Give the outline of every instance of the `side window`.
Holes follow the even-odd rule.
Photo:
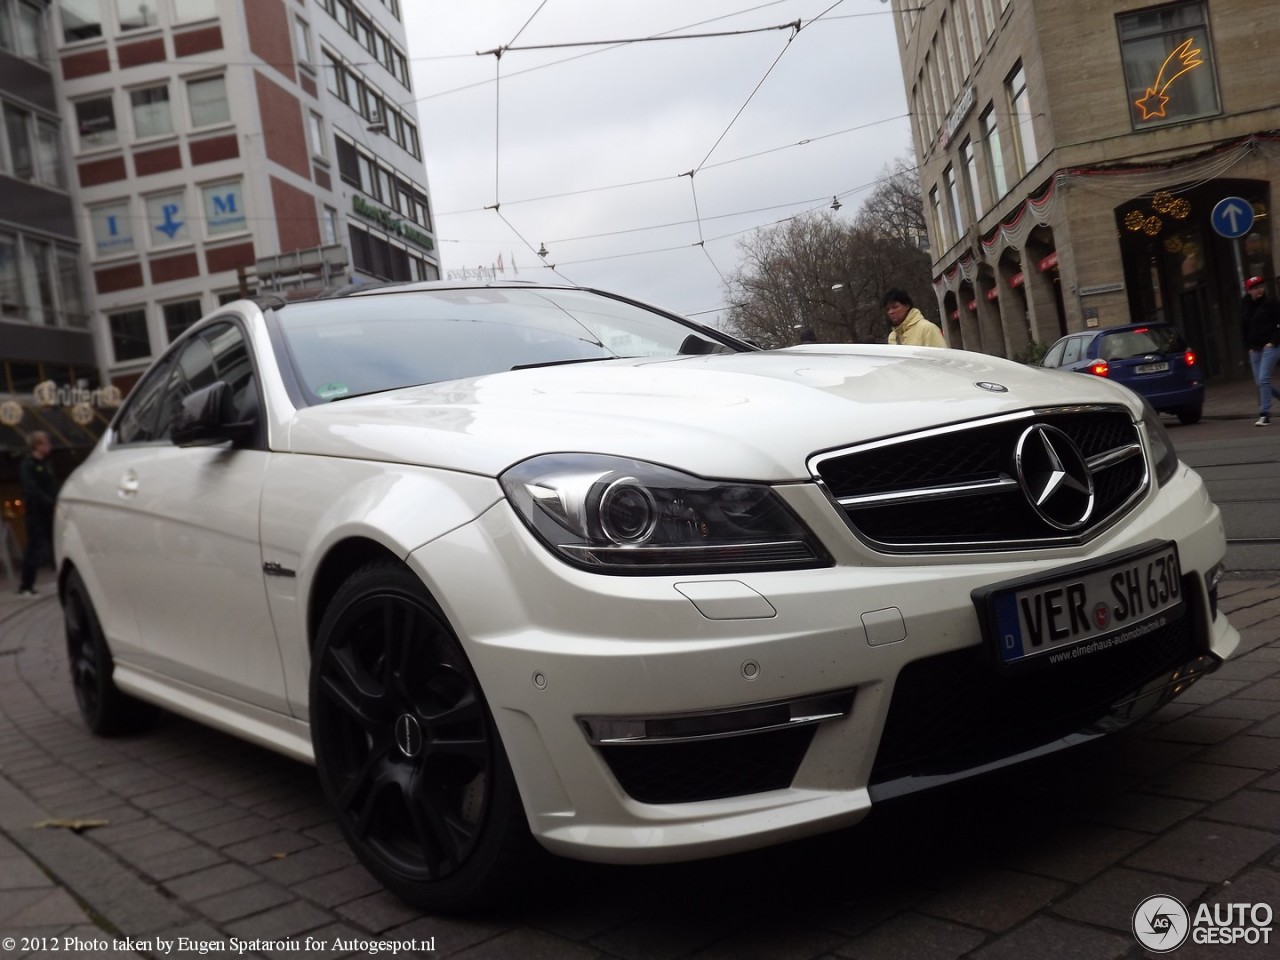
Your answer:
[[[1087,342],[1087,338],[1076,337],[1068,339],[1062,361],[1063,365],[1077,362],[1080,358],[1082,353],[1082,349]]]
[[[233,395],[238,420],[243,421],[257,417],[259,404],[253,368],[247,344],[240,329],[232,324],[209,331],[209,341],[213,357],[217,380],[226,381]]]
[[[1064,339],[1057,342],[1048,350],[1043,359],[1041,366],[1049,368],[1055,368],[1061,365],[1064,352],[1067,341]]]
[[[167,378],[165,393],[158,418],[157,437],[169,437],[175,414],[180,411],[182,402],[190,393],[208,386],[219,380],[226,381],[231,388],[241,420],[256,414],[258,404],[253,373],[247,347],[240,329],[232,323],[222,323],[208,328],[185,343]]]
[[[157,438],[156,426],[158,410],[164,397],[164,389],[167,383],[171,357],[157,364],[132,391],[119,415],[114,432],[116,441],[123,444],[147,442]]]

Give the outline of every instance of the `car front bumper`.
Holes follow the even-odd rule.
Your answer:
[[[1181,465],[1175,477],[1118,524],[1083,548],[941,557],[885,557],[861,546],[816,487],[798,483],[778,490],[835,554],[835,566],[813,570],[696,577],[594,575],[562,564],[531,536],[506,504],[412,553],[408,561],[441,602],[471,659],[506,747],[535,837],[555,853],[610,862],[672,861],[732,852],[855,823],[875,800],[974,773],[1105,733],[1150,712],[1233,651],[1240,638],[1224,617],[1213,610],[1205,578],[1226,552],[1221,519],[1198,476]],[[1068,677],[1027,681],[1003,676],[987,651],[972,592],[997,583],[1102,558],[1157,540],[1176,540],[1187,594],[1185,635],[1143,646],[1116,677],[1110,660],[1085,658]],[[1088,697],[1064,695],[1091,677]],[[1035,713],[1050,693],[1062,709]]]

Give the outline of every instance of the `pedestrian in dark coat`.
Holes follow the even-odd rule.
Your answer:
[[[35,581],[40,562],[52,557],[52,529],[58,489],[58,484],[50,457],[52,446],[48,434],[42,431],[34,431],[28,438],[28,452],[20,463],[19,476],[23,495],[27,544],[23,561],[19,594],[23,596],[36,596]]]

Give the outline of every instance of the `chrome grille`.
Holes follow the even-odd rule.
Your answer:
[[[810,460],[810,469],[842,510],[853,531],[872,548],[888,553],[969,552],[997,549],[1029,549],[1086,542],[1122,517],[1147,490],[1149,481],[1138,428],[1125,408],[1093,406],[1031,410],[991,419],[952,425],[817,455]],[[1020,482],[1016,456],[1020,437],[1037,424],[1061,430],[1081,453],[1093,482],[1094,504],[1085,524],[1068,532],[1046,520]]]

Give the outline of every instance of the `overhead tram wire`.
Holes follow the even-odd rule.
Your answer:
[[[794,143],[786,144],[705,165],[702,170],[716,169],[736,163],[803,146],[866,129],[883,124],[907,118],[911,114],[899,114],[845,129],[802,139]],[[652,185],[678,179],[686,174],[678,174],[614,184],[609,184],[558,193],[504,201],[507,206],[567,198],[597,192]],[[459,209],[440,212],[436,216],[455,216],[478,212],[485,208]],[[854,188],[853,193],[862,188]]]
[[[771,1],[728,14],[699,21],[655,35],[659,37],[680,30],[688,30],[707,24],[754,12],[769,7],[788,2],[788,0],[771,0]],[[607,47],[603,49],[591,50],[581,54],[517,71],[508,75],[508,79],[521,75],[571,62],[610,51],[618,47]],[[472,83],[412,99],[398,105],[402,107],[472,89],[490,82],[486,80]],[[473,56],[478,54],[459,54],[445,57],[409,58],[413,60],[450,59]]]
[[[504,53],[511,50],[519,51],[590,45],[603,45],[610,48],[632,43],[658,40],[693,39],[751,34],[780,29],[792,29],[792,40],[800,28],[800,21],[780,26],[703,34],[662,35],[651,37],[619,40],[571,42],[549,45],[537,45],[517,46],[510,44],[485,51],[478,51],[476,55],[493,55],[495,59],[495,190],[494,203],[488,209],[492,209],[513,233],[538,257],[538,253],[501,212],[500,179],[501,155],[501,59]],[[544,0],[516,34],[516,40],[545,4]],[[719,276],[724,280],[724,275],[704,247],[704,252]],[[568,280],[556,270],[554,264],[547,264],[544,257],[539,256],[545,266]]]

